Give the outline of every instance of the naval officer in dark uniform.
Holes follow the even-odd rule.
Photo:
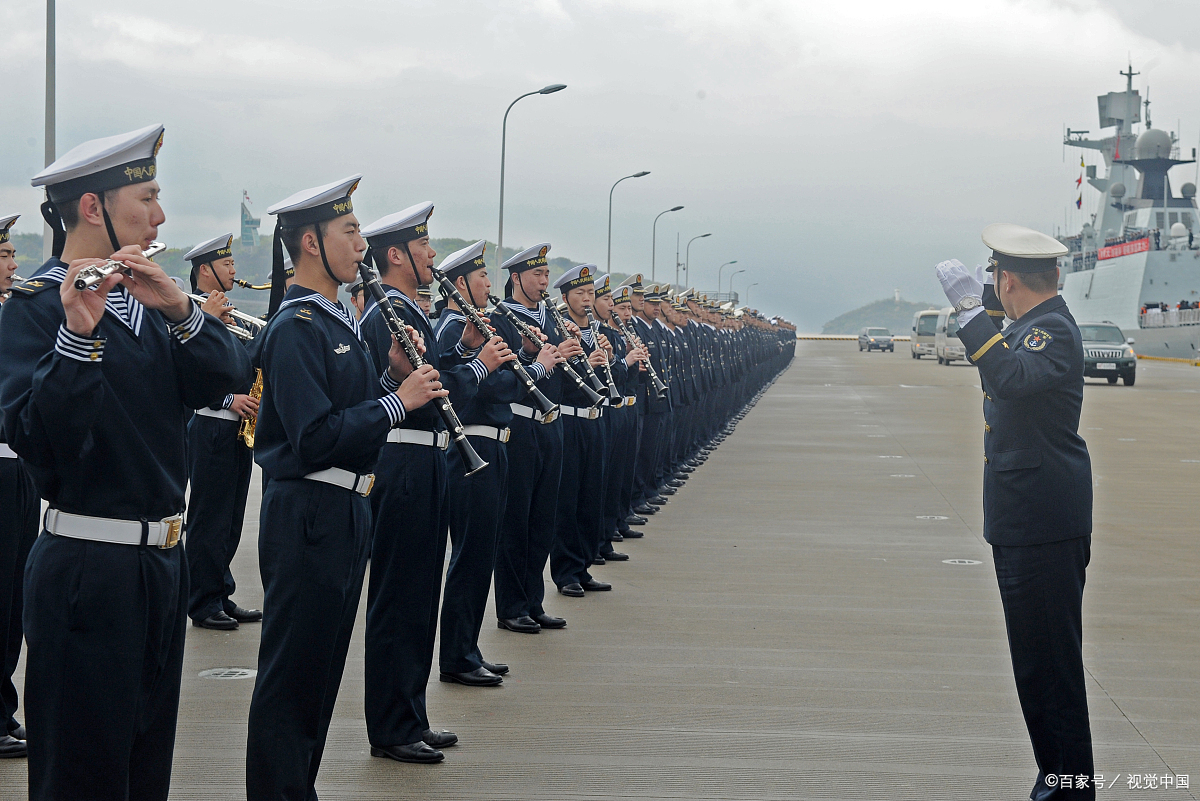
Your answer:
[[[1079,330],[1057,288],[1057,257],[1069,252],[1060,242],[1040,232],[1014,225],[996,223],[983,231],[983,242],[993,250],[986,273],[975,274],[955,260],[938,264],[937,276],[958,314],[960,337],[970,360],[978,367],[984,396],[984,537],[992,545],[1019,698],[1039,771],[1031,799],[1095,799],[1091,779],[1077,787],[1076,778],[1094,776],[1082,650],[1081,606],[1092,533],[1092,485],[1089,453],[1078,431],[1083,395],[1083,352]],[[1005,315],[1014,322],[1002,330]]]
[[[204,312],[156,265],[142,256],[166,219],[158,200],[156,155],[163,139],[161,124],[129,133],[83,143],[36,175],[32,184],[47,187],[43,213],[54,232],[53,257],[29,280],[16,287],[0,318],[0,350],[5,356],[0,388],[5,440],[22,459],[49,508],[25,569],[24,628],[28,648],[25,690],[30,799],[164,799],[168,796],[181,675],[187,600],[187,564],[179,542],[187,476],[185,427],[188,410],[217,402],[235,388],[250,367],[244,350],[220,321]],[[81,291],[75,285],[111,255],[127,265]]]

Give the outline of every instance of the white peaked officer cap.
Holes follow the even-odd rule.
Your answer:
[[[484,256],[486,245],[486,240],[480,240],[451,254],[444,259],[439,266],[439,270],[447,276],[452,281],[459,276],[466,275],[480,269],[486,268]]]
[[[203,264],[232,256],[232,247],[233,233],[226,233],[201,243],[194,247],[183,256],[184,261],[191,261],[195,265]]]
[[[508,269],[512,273],[523,272],[537,267],[548,266],[547,254],[551,248],[550,243],[540,243],[518,253],[507,260],[502,265],[502,269]]]
[[[428,221],[434,211],[434,203],[427,201],[409,207],[401,211],[387,215],[363,227],[361,233],[373,248],[382,248],[389,247],[428,236]]]
[[[566,271],[559,279],[554,282],[553,287],[560,290],[564,295],[572,289],[593,284],[597,268],[592,264],[580,264]]]
[[[72,149],[32,178],[30,183],[35,187],[45,187],[51,201],[55,203],[73,199],[90,192],[95,193],[152,180],[156,177],[156,156],[162,144],[164,128],[160,123],[131,132],[84,142]]]
[[[1012,272],[1047,272],[1057,267],[1057,257],[1066,255],[1070,250],[1056,239],[1038,231],[1014,224],[998,223],[987,226],[982,233],[982,242],[994,251],[989,261],[988,272],[997,268]]]
[[[20,216],[20,214],[12,215],[0,215],[0,243],[8,242],[10,239],[10,230]]]
[[[353,212],[353,206],[350,197],[360,182],[362,175],[358,174],[328,184],[300,191],[279,202],[274,204],[267,209],[267,214],[277,216],[279,225],[283,228],[295,228],[335,218]]]

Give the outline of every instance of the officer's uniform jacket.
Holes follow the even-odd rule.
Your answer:
[[[484,425],[502,428],[508,426],[514,416],[510,404],[523,402],[528,394],[523,383],[509,367],[503,366],[488,375],[478,386],[478,391],[469,401],[454,404],[457,415],[464,425]],[[440,363],[446,366],[469,362],[474,354],[465,354],[459,346],[465,326],[470,324],[462,312],[446,307],[439,316],[436,331],[438,339],[436,345],[440,353]],[[489,318],[491,327],[513,348],[520,349],[520,338],[507,320],[497,315]]]
[[[1003,318],[980,312],[958,332],[970,360],[978,367],[984,396],[984,539],[995,545],[1028,545],[1059,541],[1092,533],[1092,493],[1090,457],[1078,430],[1084,388],[1082,343],[1078,329],[1063,299],[1057,296],[1036,306],[1003,332],[998,330]]]
[[[652,326],[636,316],[631,319],[637,334],[646,346],[650,356],[651,363],[661,380],[671,386],[670,374],[667,368],[667,354],[664,342],[660,335],[662,328],[656,325]],[[642,414],[658,413],[669,411],[672,405],[670,388],[661,399],[656,396],[652,382],[647,381],[642,384],[643,388],[637,404],[643,409]]]

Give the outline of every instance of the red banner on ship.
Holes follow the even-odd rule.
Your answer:
[[[1104,260],[1151,250],[1149,238],[1140,239],[1105,247],[1099,249],[1098,254],[1098,260]]]

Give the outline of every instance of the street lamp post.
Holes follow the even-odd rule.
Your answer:
[[[747,288],[747,294],[745,302],[743,305],[748,306],[749,304],[750,289],[759,284],[757,282],[750,284]]]
[[[722,264],[718,271],[718,283],[716,288],[718,297],[719,296],[722,279],[721,277],[724,266],[732,265],[737,263],[737,259],[729,262]]]
[[[692,238],[687,244],[685,251],[685,260],[684,271],[686,276],[690,279],[690,244],[697,239],[711,236],[711,233],[706,233]],[[677,267],[676,279],[676,283],[678,286],[678,269]]]
[[[655,217],[652,229],[652,282],[655,282],[655,267],[656,245],[656,226],[659,218],[665,214],[681,210],[685,207],[681,205],[672,208],[660,213]]]
[[[729,299],[732,299],[732,289],[733,279],[739,274],[746,272],[746,268],[744,268],[734,272],[731,276],[730,280],[728,296],[729,295]],[[718,291],[719,293],[719,286]]]
[[[567,87],[563,84],[550,84],[539,90],[523,94],[510,103],[504,115],[502,127],[502,145],[499,210],[499,224],[496,254],[497,277],[499,280],[500,266],[502,262],[504,203],[505,162],[506,150],[506,128],[508,115],[514,105],[521,99],[537,94],[546,95],[558,92]]]
[[[55,160],[56,144],[56,50],[55,19],[55,0],[46,0],[46,15],[45,112],[44,132],[45,142],[45,166],[49,166]],[[53,233],[48,223],[44,223],[43,260],[48,260],[52,254]]]
[[[611,238],[612,206],[613,192],[619,183],[630,178],[639,178],[650,174],[649,171],[640,171],[636,173],[622,178],[615,182],[610,189],[608,212],[608,246],[607,253],[606,272],[611,274]]]

